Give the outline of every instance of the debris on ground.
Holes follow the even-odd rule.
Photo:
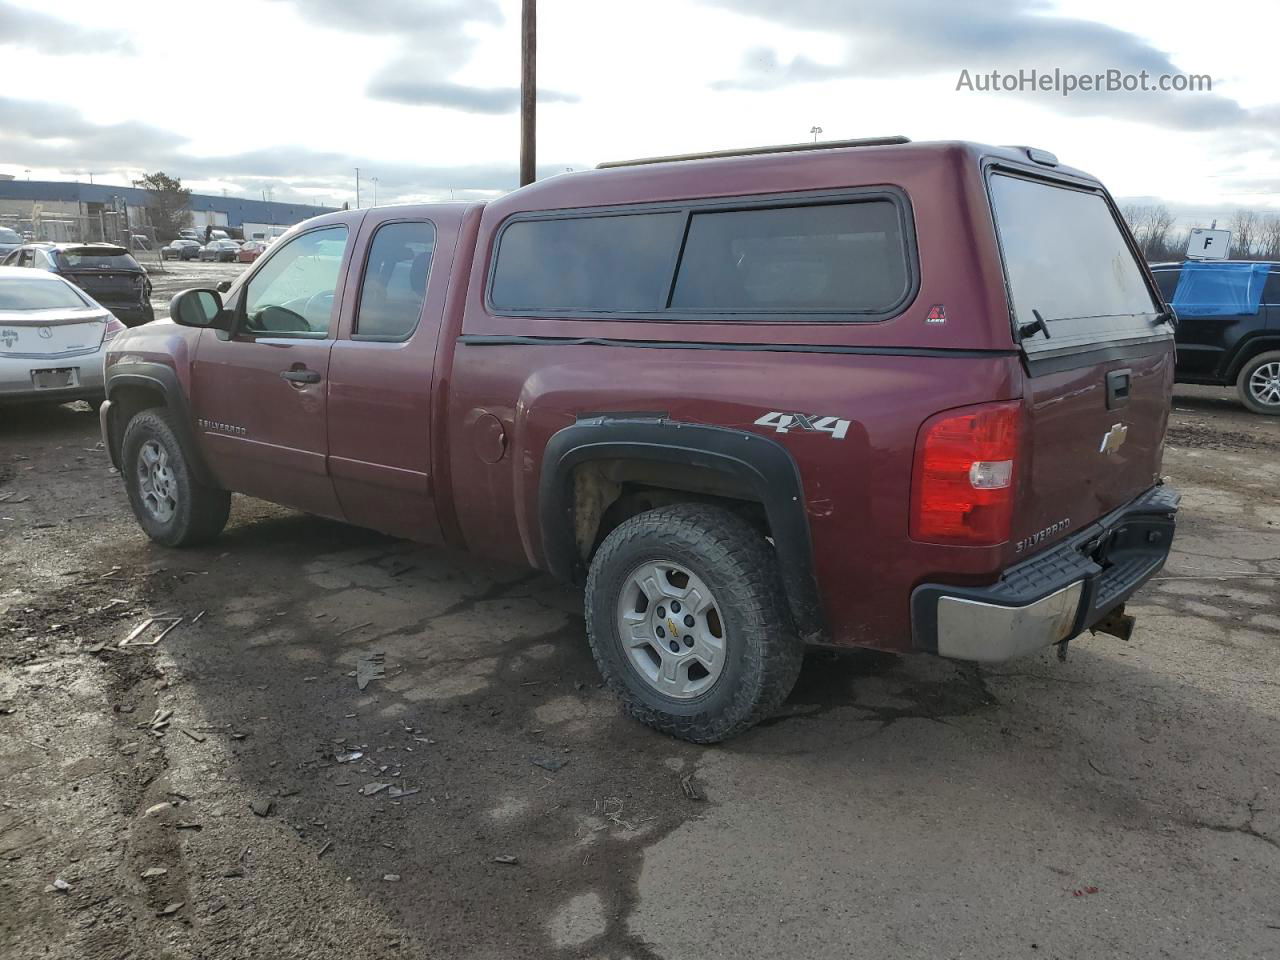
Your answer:
[[[321,858],[333,845],[333,840],[326,840],[317,853],[317,859]]]
[[[492,861],[495,863],[507,865],[517,865],[519,862],[518,856],[507,854],[495,856]]]
[[[351,762],[361,759],[364,755],[363,751],[357,750],[343,753],[336,753],[334,757],[335,761],[340,764]]]
[[[687,799],[691,801],[698,802],[705,801],[706,797],[698,785],[694,783],[691,775],[687,775],[681,778],[680,783],[682,791]]]
[[[398,882],[401,878],[400,874],[388,873],[383,876],[383,880],[387,882]]]
[[[171,631],[183,622],[184,617],[151,617],[139,624],[119,643],[119,647],[136,646],[155,646]],[[161,627],[160,632],[150,639],[139,639],[150,628],[156,626]]]
[[[185,905],[185,901],[171,902],[156,914],[159,916],[169,916],[174,914],[181,909]]]
[[[69,893],[72,888],[70,883],[60,877],[56,877],[45,889],[45,892],[54,892]]]
[[[553,772],[557,771],[564,767],[568,760],[555,757],[531,757],[530,762],[534,765],[546,770]]]
[[[269,815],[274,807],[274,799],[267,798],[251,801],[250,806],[253,813],[260,817],[265,817]]]
[[[202,743],[206,741],[206,737],[204,735],[193,732],[184,728],[180,728],[181,732],[186,736],[195,742]]]
[[[364,690],[372,680],[383,679],[385,675],[385,669],[384,652],[373,652],[357,660],[356,678],[358,689]]]
[[[152,867],[142,871],[141,878],[144,880],[166,875],[168,871],[167,868],[159,867]]]
[[[144,816],[154,816],[178,805],[173,801],[164,801],[152,805],[145,811]]]
[[[390,798],[396,798],[408,796],[416,794],[420,792],[420,788],[403,789],[395,786],[390,786],[386,795]]]
[[[360,793],[366,796],[372,796],[384,790],[388,789],[391,785],[384,782],[373,782],[366,785],[360,789]]]

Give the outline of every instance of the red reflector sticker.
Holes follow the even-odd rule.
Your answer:
[[[925,318],[926,323],[935,324],[941,324],[946,322],[945,306],[941,304],[936,304],[931,306]]]

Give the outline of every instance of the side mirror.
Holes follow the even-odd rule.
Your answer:
[[[217,292],[222,293],[229,292],[233,281],[227,280],[222,280],[217,283],[215,288]]]
[[[182,291],[173,297],[170,303],[170,317],[175,323],[186,326],[200,328],[219,328],[223,326],[224,311],[221,296],[217,291],[197,288]]]

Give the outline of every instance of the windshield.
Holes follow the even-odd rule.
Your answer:
[[[57,257],[63,265],[72,268],[96,268],[140,271],[141,267],[133,257],[120,248],[68,248],[57,251]]]
[[[14,243],[18,244],[22,243],[22,238],[18,233],[8,228],[0,227],[0,243]]]
[[[0,311],[15,311],[66,308],[82,308],[90,305],[70,284],[51,278],[7,277],[0,284]]]
[[[1105,198],[1098,193],[1007,175],[992,176],[991,189],[995,218],[1004,260],[1014,321],[1018,328],[1037,321],[1036,312],[1047,323],[1049,336],[1040,331],[1023,335],[1022,343],[1027,352],[1168,334],[1168,328],[1152,323],[1160,309],[1151,295],[1143,275]]]

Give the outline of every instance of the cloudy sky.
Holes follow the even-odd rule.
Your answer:
[[[1110,0],[649,0],[541,0],[539,7],[539,173],[549,175],[608,159],[805,140],[815,124],[827,139],[902,133],[916,139],[959,139],[1040,145],[1103,178],[1119,197],[1168,201],[1186,219],[1224,215],[1241,206],[1280,210],[1280,88],[1274,80],[1274,0],[1119,2]],[[519,0],[128,0],[0,0],[0,172],[33,179],[87,179],[123,183],[145,171],[164,169],[198,190],[333,204],[354,199],[354,167],[378,181],[378,202],[490,195],[516,185]],[[1076,94],[957,91],[959,75],[1032,69],[1091,73],[1115,70],[1211,75],[1212,92]]]

